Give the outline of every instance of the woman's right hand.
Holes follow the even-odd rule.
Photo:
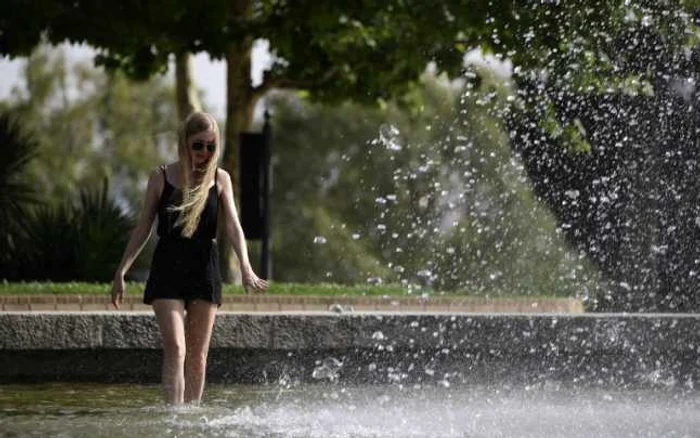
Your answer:
[[[111,297],[111,301],[115,308],[118,309],[120,308],[123,301],[123,297],[125,292],[125,283],[123,275],[116,275],[113,280],[112,285]]]
[[[268,286],[268,282],[259,278],[253,271],[251,268],[242,271],[242,281],[245,292],[248,294],[252,292],[255,293],[262,293],[266,290]]]

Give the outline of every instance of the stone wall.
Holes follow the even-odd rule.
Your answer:
[[[217,318],[211,346],[208,380],[216,382],[269,383],[297,381],[326,381],[415,384],[419,383],[442,384],[510,382],[516,384],[534,384],[557,381],[567,384],[666,386],[693,387],[700,376],[700,319],[694,315],[516,314],[457,313],[451,314],[353,312],[336,314],[326,312],[250,313],[221,312]],[[144,312],[0,312],[0,382],[69,381],[131,381],[158,382],[160,366],[160,338],[153,314]]]

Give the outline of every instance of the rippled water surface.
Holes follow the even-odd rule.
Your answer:
[[[534,388],[518,387],[461,386],[457,387],[344,386],[328,384],[285,386],[275,385],[248,386],[234,385],[210,385],[205,392],[206,400],[202,407],[169,408],[162,405],[159,387],[154,386],[65,384],[0,386],[0,436],[124,437],[128,436],[301,437],[392,437],[697,437],[700,429],[700,398],[696,391],[669,389],[651,391],[591,389],[580,390],[547,385]]]

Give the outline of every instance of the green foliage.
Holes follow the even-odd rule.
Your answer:
[[[106,180],[102,187],[82,191],[78,203],[69,202],[56,206],[42,206],[35,208],[25,220],[21,229],[14,237],[18,243],[11,253],[7,264],[0,271],[0,277],[11,279],[65,281],[73,280],[92,281],[106,281],[110,279],[120,260],[132,226],[131,221],[108,195],[108,186]]]
[[[3,248],[12,243],[7,241],[8,234],[20,224],[28,206],[37,203],[39,196],[35,186],[30,183],[25,174],[27,166],[36,155],[37,145],[34,137],[24,132],[17,121],[13,119],[9,113],[3,111],[0,115],[0,155],[2,159],[0,163],[0,233]]]
[[[120,260],[127,242],[132,226],[132,219],[123,213],[122,209],[108,197],[108,185],[106,180],[101,191],[95,190],[83,190],[80,195],[79,210],[74,213],[72,222],[80,228],[76,234],[74,243],[77,256],[75,269],[78,275],[73,278],[89,281],[104,281],[111,278]]]
[[[589,142],[585,138],[586,133],[579,119],[575,119],[572,123],[563,126],[558,118],[553,102],[547,102],[544,114],[539,120],[539,125],[541,129],[554,139],[558,139],[562,144],[566,144],[572,152],[582,153],[583,152],[590,152],[591,147]]]
[[[606,75],[613,70],[604,54],[611,29],[599,30],[603,23],[620,21],[630,8],[616,2],[601,0],[572,0],[564,2],[515,2],[511,0],[379,0],[359,2],[327,2],[321,7],[316,1],[302,0],[292,2],[240,0],[235,2],[220,0],[202,3],[159,0],[149,2],[92,0],[69,4],[54,0],[40,0],[29,5],[23,0],[8,0],[0,11],[0,55],[27,56],[44,36],[51,43],[86,43],[101,50],[96,62],[112,69],[119,69],[134,77],[143,79],[166,69],[170,55],[182,51],[205,52],[217,60],[223,58],[230,44],[244,44],[255,39],[267,40],[276,59],[264,77],[272,87],[292,87],[310,90],[314,97],[330,103],[348,99],[372,103],[403,95],[415,87],[429,62],[453,78],[461,74],[463,54],[477,48],[509,58],[524,68],[553,68],[578,74],[593,71]],[[557,53],[567,53],[568,65]]]
[[[581,289],[596,287],[596,274],[585,259],[569,249],[557,231],[552,215],[535,201],[521,166],[510,151],[508,138],[495,111],[503,111],[509,91],[486,71],[482,71],[478,88],[470,81],[463,86],[426,74],[422,87],[406,96],[419,109],[408,113],[389,101],[382,111],[349,104],[333,107],[310,104],[280,93],[270,103],[273,114],[275,146],[273,160],[277,163],[273,196],[274,244],[274,278],[284,281],[333,281],[354,283],[377,282],[401,283],[410,290],[415,287],[471,294],[545,294],[574,295]],[[381,138],[393,127],[399,134],[393,139]]]
[[[161,78],[156,78],[146,83],[133,83],[120,74],[109,75],[83,63],[69,63],[62,50],[39,47],[27,60],[24,69],[24,86],[14,89],[11,97],[0,105],[34,133],[37,144],[36,156],[27,169],[37,189],[48,204],[59,204],[74,194],[77,187],[98,186],[104,178],[110,178],[116,197],[124,208],[133,211],[139,207],[149,170],[158,164],[176,157],[176,115],[174,93],[171,85]]]
[[[71,279],[71,272],[79,272],[80,278],[111,278],[105,273],[124,250],[109,243],[123,241],[124,237],[108,234],[119,230],[110,221],[119,216],[118,211],[134,212],[139,209],[149,170],[158,164],[175,158],[176,120],[173,88],[160,78],[145,83],[135,84],[120,74],[109,75],[81,63],[69,63],[60,49],[55,50],[40,47],[27,60],[24,70],[24,87],[14,88],[10,98],[0,103],[0,109],[13,116],[4,118],[12,141],[2,141],[3,154],[9,159],[0,164],[6,167],[0,178],[5,182],[0,198],[7,204],[0,207],[0,215],[8,215],[0,221],[3,239],[1,262],[4,277]],[[76,225],[72,203],[80,187],[101,187],[105,179],[112,181],[115,201],[108,201],[100,190],[81,193],[81,206],[89,212],[80,215],[84,223]],[[30,188],[41,195],[42,206],[29,213],[26,208],[21,213],[15,208],[31,199]],[[17,245],[35,246],[30,237],[39,242],[57,241],[54,249],[46,246],[41,252],[20,251]],[[10,119],[19,121],[33,136],[25,139]],[[149,245],[137,262],[137,268],[147,264],[151,249]],[[83,227],[83,233],[75,235],[67,231],[78,226]],[[90,252],[81,257],[72,253],[75,249]],[[22,221],[22,227],[9,227],[15,222]],[[56,261],[42,266],[41,260]],[[65,268],[58,262],[65,262],[71,269]],[[22,167],[23,178],[17,177]]]

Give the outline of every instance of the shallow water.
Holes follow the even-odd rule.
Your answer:
[[[695,391],[673,389],[657,390],[635,390],[575,389],[549,385],[535,387],[439,386],[410,387],[392,386],[343,386],[331,384],[303,385],[209,385],[204,406],[173,409],[163,406],[159,388],[155,386],[78,384],[0,385],[0,436],[114,437],[141,436],[147,437],[166,436],[301,438],[354,437],[358,438],[451,437],[696,437],[700,428],[700,395]]]

